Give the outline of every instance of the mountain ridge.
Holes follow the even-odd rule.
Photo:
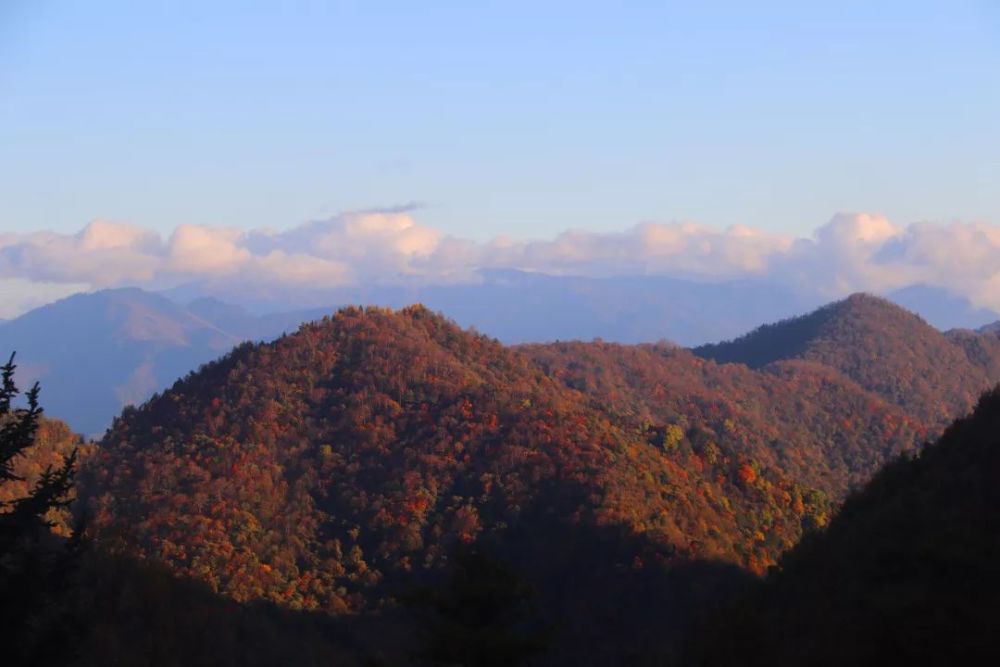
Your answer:
[[[261,313],[191,291],[186,306],[134,287],[77,295],[42,307],[0,326],[0,346],[20,351],[22,380],[47,378],[51,409],[81,432],[99,434],[125,404],[136,404],[244,340],[267,340],[331,312],[332,308]],[[397,308],[420,296],[429,297],[428,306],[508,342],[591,339],[597,337],[619,342],[664,340],[698,322],[730,327],[742,321],[768,319],[768,313],[793,314],[801,300],[769,293],[765,286],[724,284],[693,287],[684,281],[646,277],[593,280],[532,275],[519,272],[499,272],[481,286],[430,287],[411,290],[379,288],[322,292],[331,303],[361,296]],[[944,334],[964,350],[973,364],[983,367],[987,379],[998,376],[1000,353],[990,341],[955,331]],[[960,400],[938,406],[932,417],[941,428],[950,416],[972,404],[976,392],[970,389]],[[961,376],[975,379],[969,387],[984,388],[982,373],[976,379],[966,363]],[[555,309],[552,300],[568,290],[577,296]],[[703,356],[733,343],[695,347]],[[837,366],[868,389],[875,387],[857,374]],[[885,335],[875,329],[867,334],[871,339]],[[925,406],[930,393],[926,391],[919,401]],[[93,396],[81,396],[84,385]],[[941,358],[953,367],[957,360]],[[169,293],[179,299],[183,290]]]
[[[753,368],[760,368],[781,360],[799,359],[821,363],[837,370],[917,418],[942,429],[953,418],[971,408],[979,394],[996,381],[996,350],[983,347],[970,357],[975,340],[959,341],[956,335],[943,333],[932,327],[918,316],[884,299],[866,294],[857,294],[801,316],[761,327],[732,341],[695,348],[695,354],[721,362],[743,363]]]

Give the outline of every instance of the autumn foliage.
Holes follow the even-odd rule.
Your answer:
[[[246,344],[186,377],[139,408],[128,408],[99,443],[81,447],[77,513],[88,517],[87,537],[104,563],[148,564],[166,571],[135,570],[139,589],[162,575],[198,587],[176,599],[198,598],[209,610],[235,603],[265,605],[324,619],[368,618],[413,640],[421,623],[406,619],[413,589],[461,584],[434,604],[442,623],[492,640],[486,624],[467,624],[446,600],[472,598],[492,609],[494,589],[456,575],[457,554],[481,553],[539,604],[529,626],[503,630],[510,646],[559,626],[546,658],[550,665],[667,658],[672,644],[696,615],[755,575],[762,575],[804,538],[836,525],[838,504],[885,466],[914,453],[943,426],[945,414],[968,404],[973,388],[1000,373],[1000,344],[992,333],[954,332],[944,335],[879,300],[863,295],[723,345],[691,351],[672,346],[571,342],[506,347],[418,306],[400,310],[348,308],[268,344]],[[18,464],[27,479],[81,443],[57,422],[43,422],[35,458]],[[87,603],[117,619],[125,593],[111,601]],[[892,353],[891,336],[910,341],[916,353]],[[289,618],[313,651],[312,631]],[[481,655],[478,639],[458,654]],[[341,650],[319,638],[315,651]],[[245,624],[269,623],[251,613]],[[153,615],[150,627],[170,622]],[[951,363],[956,377],[938,369]]]
[[[236,600],[268,599],[289,607],[343,612],[375,608],[393,597],[394,586],[414,574],[443,566],[450,548],[515,526],[525,508],[548,505],[568,520],[623,527],[648,539],[661,563],[701,556],[761,569],[796,540],[807,517],[822,518],[827,508],[824,498],[776,472],[751,482],[737,480],[741,452],[717,450],[702,431],[681,435],[674,449],[668,451],[652,429],[595,405],[590,397],[549,376],[529,355],[468,332],[418,306],[396,313],[378,309],[347,309],[271,344],[243,346],[117,420],[82,477],[94,538],[140,556],[165,562],[178,573],[199,579]]]

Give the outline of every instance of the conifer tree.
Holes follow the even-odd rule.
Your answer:
[[[73,558],[75,539],[68,544],[48,531],[52,524],[47,517],[51,510],[68,506],[76,458],[75,449],[58,469],[46,468],[27,496],[0,503],[0,634],[6,656],[14,664],[46,664],[66,648],[59,636],[64,604],[64,577]],[[8,362],[0,368],[0,485],[22,480],[15,472],[17,459],[25,455],[34,444],[42,413],[38,401],[39,389],[37,383],[24,395],[26,406],[15,405],[19,394],[14,378],[15,366],[13,353]]]
[[[39,529],[50,525],[45,516],[50,510],[67,506],[77,454],[75,450],[56,471],[50,467],[42,475],[29,495],[0,505],[0,554],[4,554],[18,543],[26,540],[30,541],[40,538]],[[21,479],[15,473],[15,463],[34,443],[42,413],[38,400],[39,388],[37,382],[25,395],[27,406],[18,408],[14,403],[19,394],[14,378],[16,366],[13,353],[8,362],[0,368],[0,484]]]

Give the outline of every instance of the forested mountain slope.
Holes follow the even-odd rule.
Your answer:
[[[995,661],[1000,655],[996,629],[1000,623],[1000,462],[1000,388],[984,394],[972,415],[954,422],[938,442],[924,449],[918,457],[901,459],[885,467],[864,489],[849,498],[828,529],[804,539],[767,579],[760,591],[736,607],[722,622],[713,625],[701,647],[697,663],[709,665],[748,664],[754,665],[939,664],[966,664]]]
[[[669,657],[669,646],[694,618],[749,573],[763,573],[809,529],[826,526],[835,503],[899,454],[916,448],[935,426],[853,378],[848,371],[811,358],[776,359],[758,367],[713,361],[667,344],[628,346],[595,342],[507,347],[416,306],[400,310],[348,308],[268,344],[243,344],[137,408],[128,408],[81,465],[79,509],[89,517],[88,536],[103,552],[161,564],[237,602],[265,602],[289,609],[403,619],[415,586],[440,587],[464,548],[488,549],[535,593],[541,626],[556,628],[547,664],[574,664],[598,656],[607,663],[645,654]],[[973,332],[949,332],[944,343],[987,376],[993,341]],[[415,624],[401,619],[402,635],[414,642]],[[859,329],[868,326],[864,308],[884,308],[862,299]],[[931,401],[940,383],[926,388]]]
[[[348,309],[268,345],[245,345],[119,419],[101,445],[100,460],[86,481],[96,534],[123,535],[143,554],[159,558],[241,600],[263,597],[301,608],[360,609],[378,603],[395,578],[438,564],[450,545],[516,525],[523,510],[537,504],[565,518],[644,534],[665,560],[707,557],[761,568],[797,537],[802,519],[826,509],[810,492],[763,465],[749,475],[739,457],[712,457],[687,449],[666,449],[642,430],[590,405],[580,394],[549,379],[526,356],[460,329],[420,306],[399,312]]]
[[[577,651],[604,650],[619,657],[640,628],[659,641],[664,630],[656,620],[673,618],[672,631],[682,628],[693,595],[658,594],[657,573],[702,560],[761,571],[797,540],[804,525],[822,525],[830,509],[823,494],[798,483],[766,461],[752,461],[737,449],[725,453],[704,441],[667,444],[656,432],[594,405],[585,395],[548,377],[527,355],[461,329],[420,306],[399,311],[347,309],[270,344],[244,345],[118,419],[79,477],[94,540],[139,557],[156,560],[239,601],[265,599],[293,609],[359,612],[395,606],[413,585],[444,570],[454,549],[471,542],[492,544],[537,588],[548,618],[558,621],[573,640],[561,642]],[[685,577],[669,585],[690,586]]]
[[[616,420],[644,428],[668,448],[685,447],[707,458],[722,457],[782,472],[839,500],[850,487],[867,481],[880,465],[904,451],[919,445],[927,431],[919,422],[838,372],[815,362],[781,361],[757,371],[740,364],[720,364],[694,356],[690,351],[667,345],[624,346],[605,343],[560,343],[520,348],[554,378],[588,396],[590,402],[610,412]]]
[[[44,417],[26,401],[10,400],[19,394],[5,369],[0,388],[0,545],[0,633],[5,665],[73,665],[84,667],[159,665],[223,666],[328,665],[358,666],[385,659],[394,665],[406,657],[411,634],[396,618],[336,618],[327,614],[296,612],[262,601],[242,605],[213,592],[205,583],[176,577],[161,563],[137,560],[120,549],[120,542],[88,540],[79,533],[80,521],[86,522],[86,512],[71,512],[75,491],[58,480],[71,461],[86,467],[97,463],[97,447],[73,433],[63,421]]]
[[[969,332],[963,337],[941,333],[915,315],[883,299],[863,294],[857,294],[803,316],[763,326],[744,336],[729,342],[695,348],[694,353],[721,363],[733,362],[759,369],[779,360],[797,359],[819,363],[841,372],[862,386],[903,409],[912,417],[930,426],[942,428],[952,419],[970,409],[980,393],[1000,378],[996,375],[998,355],[994,333],[978,334],[991,339],[980,345],[965,339],[976,334]]]

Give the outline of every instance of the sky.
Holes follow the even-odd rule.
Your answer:
[[[340,242],[360,245],[316,255],[338,266],[295,267],[301,246],[286,240],[319,220],[340,228],[393,211],[426,236],[403,255],[455,240],[480,249],[446,271],[452,280],[501,244],[554,248],[567,238],[630,238],[643,229],[703,229],[721,239],[729,235],[814,241],[842,211],[888,220],[900,230],[927,223],[981,230],[1000,221],[1000,6],[995,0],[786,3],[388,2],[146,2],[7,0],[0,2],[0,255],[0,294],[21,294],[25,303],[64,289],[176,278],[215,252],[218,237],[235,243],[236,254],[223,256],[243,268],[278,249],[287,257],[268,260],[282,276],[296,267],[302,280],[357,280],[357,257],[395,257],[397,237],[340,235]],[[133,266],[94,267],[94,222],[107,232],[100,243],[135,243],[169,263],[137,278]],[[39,248],[55,237],[73,246],[63,274]],[[675,254],[661,255],[655,271],[691,273]],[[412,263],[396,259],[383,266],[391,275],[413,275]],[[567,263],[521,259],[514,263],[567,271]],[[624,255],[615,266],[651,269],[641,256]],[[284,232],[286,241],[269,245],[259,239]],[[609,271],[607,261],[576,263]],[[988,262],[981,280],[994,279]]]
[[[416,204],[423,222],[445,233],[483,240],[498,236],[544,239],[569,228],[606,232],[644,221],[690,220],[723,227],[739,223],[774,232],[805,234],[839,210],[872,210],[906,222],[928,219],[1000,219],[1000,7],[990,0],[936,2],[732,3],[150,2],[7,0],[0,4],[0,223],[6,231],[76,230],[97,217],[139,224],[166,232],[182,223],[281,228],[347,211]]]

